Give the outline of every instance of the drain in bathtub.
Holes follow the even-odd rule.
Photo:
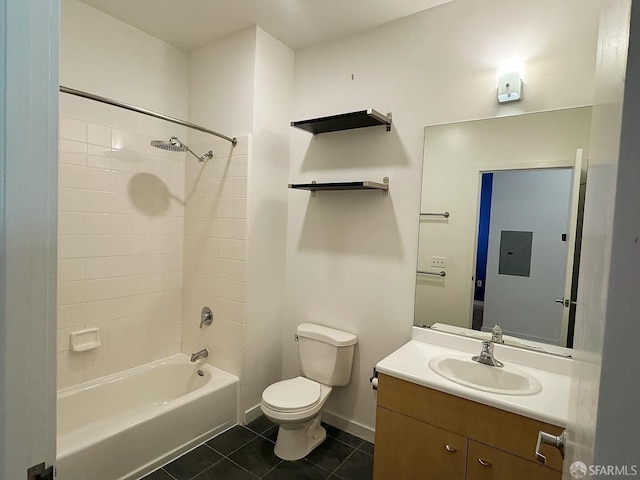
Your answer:
[[[199,369],[198,371],[197,369],[197,374],[200,376],[204,376],[204,372],[203,371]]]

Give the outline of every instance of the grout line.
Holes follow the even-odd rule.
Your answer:
[[[262,478],[250,471],[241,465],[237,463],[231,459],[227,457],[225,457],[228,461],[232,463],[248,473],[257,479]]]
[[[174,476],[164,469],[164,467],[162,467],[158,470],[161,470],[167,474],[171,479],[176,480],[177,480]]]
[[[259,478],[263,479],[265,477],[278,467],[280,465],[285,461],[281,459],[278,464],[277,464],[269,470],[266,473],[259,477]]]
[[[362,448],[365,444],[365,441],[363,441],[363,443],[356,449],[360,451],[360,452],[370,456],[373,457],[373,454],[371,453],[365,452],[367,451],[362,450]]]
[[[251,433],[256,435],[257,436],[248,441],[243,444],[234,450],[228,453],[228,454],[224,456],[227,457],[231,455],[242,448],[255,440],[260,436],[251,430],[246,428],[247,427],[241,426],[247,430]]]
[[[361,442],[358,446],[354,446],[349,444],[344,441],[332,436],[328,435],[327,436],[327,437],[339,442],[355,450],[357,450],[363,445],[364,441],[365,440],[359,439]],[[354,437],[357,438],[359,437]]]
[[[262,434],[257,434],[261,437],[265,439],[271,443],[275,444],[275,442],[268,438],[266,435]],[[270,430],[272,429],[270,429],[264,432],[265,433]]]
[[[196,477],[219,464],[224,459],[225,459],[248,473],[257,479],[263,478],[274,470],[285,461],[281,460],[263,475],[259,476],[228,457],[233,454],[245,446],[259,438],[264,439],[272,443],[267,437],[244,425],[238,425],[257,436],[246,442],[226,455],[206,443],[219,435],[217,435],[201,443],[222,457],[214,463],[197,474]],[[311,461],[306,458],[302,459],[328,473],[326,480],[333,476],[338,480],[343,480],[343,478],[337,474],[337,471],[358,451],[372,457],[372,455],[361,450],[365,441],[361,439],[361,443],[356,447],[330,435],[326,435],[331,439],[340,443],[348,447],[351,451],[347,457],[333,470],[329,470]],[[162,467],[158,468],[165,473],[173,480],[178,480]],[[264,433],[274,427],[269,427]],[[185,454],[178,458],[182,458]]]
[[[346,457],[344,461],[339,464],[330,474],[331,475],[335,475],[339,478],[342,478],[336,473],[340,468],[342,466],[353,456],[357,449],[353,447],[353,451]]]
[[[221,459],[217,462],[212,465],[211,465],[198,473],[195,476],[191,477],[191,480],[192,480],[196,477],[202,474],[206,471],[214,467],[214,466],[219,464],[219,463],[225,458]]]
[[[213,447],[207,444],[207,446],[224,457],[226,457],[225,458],[234,453],[248,444],[255,440],[259,435],[252,431],[252,430],[248,429],[242,425],[239,425],[249,431],[249,432],[254,434],[257,436],[244,443],[234,450],[230,452],[227,454],[225,454],[217,450]],[[213,437],[211,440],[217,437]]]

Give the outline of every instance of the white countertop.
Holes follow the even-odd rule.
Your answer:
[[[542,391],[533,395],[509,395],[493,393],[479,390],[456,383],[435,373],[427,364],[431,358],[442,355],[454,356],[464,354],[477,355],[481,349],[481,341],[413,326],[412,340],[379,362],[375,367],[378,372],[466,399],[562,427],[567,426],[571,365],[572,359],[558,357],[497,344],[493,347],[496,359],[525,371],[536,378],[542,385]]]

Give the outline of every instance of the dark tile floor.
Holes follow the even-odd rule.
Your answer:
[[[251,480],[261,479],[268,480],[368,480],[372,478],[373,464],[373,444],[331,426],[323,424],[327,432],[327,439],[303,459],[293,462],[280,460],[273,452],[274,445],[277,435],[277,427],[262,415],[247,426],[239,425],[215,437],[170,463],[143,478],[142,480]]]

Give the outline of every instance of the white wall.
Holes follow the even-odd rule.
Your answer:
[[[159,358],[180,351],[184,190],[184,155],[150,148],[150,139],[167,139],[172,135],[184,136],[185,128],[61,93],[60,98],[60,133],[58,289],[58,387],[64,387]],[[74,0],[64,0],[62,11],[60,63],[61,84],[148,108],[176,117],[187,117],[187,55],[167,44]],[[85,327],[99,327],[103,345],[96,350],[81,353],[69,351],[69,333]]]
[[[587,104],[592,101],[593,73],[599,2],[577,0],[565,1],[518,2],[518,14],[505,20],[505,13],[512,10],[514,2],[460,0],[382,26],[345,39],[296,52],[294,120],[333,114],[371,107],[383,112],[393,111],[393,132],[371,129],[322,135],[316,141],[304,132],[292,131],[290,182],[367,179],[377,181],[390,176],[390,197],[370,192],[318,193],[314,199],[306,192],[289,192],[288,252],[283,340],[285,377],[298,373],[297,350],[291,339],[298,322],[313,321],[352,332],[359,337],[351,383],[347,387],[334,389],[326,410],[363,427],[360,433],[374,426],[375,396],[367,380],[375,363],[409,339],[412,322],[421,181],[423,129],[425,125]],[[517,105],[498,106],[495,96],[497,66],[501,59],[521,55],[526,63],[524,100]],[[558,89],[559,81],[573,86],[569,89]]]
[[[189,145],[198,152],[214,149],[214,160],[204,163],[187,160],[183,313],[183,352],[188,354],[206,347],[210,352],[207,362],[240,377],[240,384],[244,386],[244,360],[246,337],[247,223],[248,167],[251,154],[251,134],[253,119],[253,91],[256,35],[255,28],[248,28],[226,39],[189,54],[189,120],[238,139],[238,146],[234,147],[227,141],[191,130],[188,134]],[[213,309],[214,324],[199,329],[200,311],[206,305]]]
[[[567,169],[538,170],[495,172],[493,178],[487,271],[484,307],[484,329],[491,329],[495,323],[499,323],[506,334],[556,345],[560,344],[563,307],[554,302],[554,298],[561,298],[565,288],[565,275],[567,259],[567,242],[560,239],[563,233],[568,234],[572,179],[572,171]],[[533,233],[530,276],[499,275],[501,233],[503,231],[528,231]]]
[[[187,67],[187,55],[177,48],[76,0],[63,0],[60,47],[60,84],[66,86],[105,96],[180,118],[186,118],[188,102]],[[85,100],[81,103],[95,112],[96,104]],[[110,107],[104,107],[120,118],[123,112]],[[110,123],[111,119],[108,114],[100,116],[105,123]],[[141,117],[137,114],[131,114],[135,122]],[[66,110],[64,105],[66,113],[75,114]]]
[[[215,165],[187,164],[187,209],[185,229],[184,353],[205,347],[211,348],[210,363],[240,376],[240,420],[248,409],[250,420],[260,411],[255,408],[265,387],[281,378],[280,318],[284,285],[289,137],[290,99],[293,80],[293,51],[258,27],[250,27],[222,41],[190,54],[190,120],[239,138],[239,145],[233,149],[228,142],[194,132],[189,132],[189,142],[203,152],[212,147],[216,153]],[[208,302],[214,312],[214,326],[198,329],[199,311]]]
[[[256,28],[256,47],[252,157],[249,167],[248,197],[249,246],[248,251],[247,319],[246,378],[244,396],[245,409],[249,410],[259,404],[262,392],[267,386],[281,379],[282,367],[281,319],[283,312],[286,252],[287,210],[290,138],[289,122],[291,118],[294,62],[294,54],[292,50],[260,28]],[[249,415],[248,419],[262,412],[254,408]]]

